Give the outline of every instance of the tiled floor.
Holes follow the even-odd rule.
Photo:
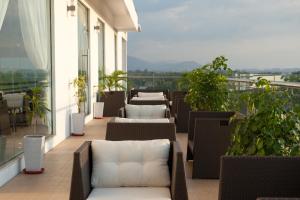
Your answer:
[[[93,139],[104,139],[105,134],[107,118],[103,120],[94,120],[87,125],[86,130],[86,136],[82,137],[71,137],[64,141],[51,151],[46,154],[45,159],[45,173],[41,175],[28,175],[20,174],[0,189],[0,200],[68,200],[70,186],[72,166],[73,152],[81,145],[83,141]],[[186,168],[187,171],[189,199],[192,200],[217,200],[218,194],[218,180],[195,180],[191,179],[191,163],[187,163]],[[186,134],[178,134],[178,141],[185,152],[187,139]]]

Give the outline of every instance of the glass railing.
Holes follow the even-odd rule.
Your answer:
[[[228,79],[228,85],[230,88],[232,90],[240,92],[252,90],[254,89],[253,84],[257,79],[259,77],[265,78],[271,82],[271,85],[276,86],[280,90],[286,90],[294,95],[293,96],[292,102],[294,106],[299,106],[300,102],[300,83],[294,82],[288,82],[284,81],[283,76],[279,74],[236,74]],[[169,90],[170,92],[174,91],[179,90],[177,82],[181,78],[181,74],[171,73],[168,75],[156,73],[152,73],[148,72],[147,75],[138,74],[133,74],[133,75],[129,73],[128,78],[128,90],[133,88],[138,89],[142,89]]]
[[[182,77],[179,75],[167,75],[169,76],[156,74],[153,73],[152,75],[128,75],[128,89],[133,89],[131,88],[140,89],[150,89],[165,90],[174,91],[178,90],[177,84],[178,80]]]

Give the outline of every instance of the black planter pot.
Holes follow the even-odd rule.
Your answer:
[[[221,169],[219,191],[219,200],[254,200],[260,197],[268,197],[287,198],[300,197],[300,157],[272,157],[264,156],[260,157],[254,156],[223,156],[221,160]]]
[[[125,105],[125,91],[112,91],[110,92],[105,92],[100,98],[100,102],[104,102],[104,107],[103,116],[106,117],[111,117],[118,116],[118,115],[120,108],[124,107]]]
[[[193,178],[214,179],[218,179],[220,171],[220,157],[225,154],[230,144],[231,134],[231,130],[234,124],[230,124],[230,119],[236,112],[209,112],[201,111],[197,112],[191,111],[189,114],[188,139],[187,154],[187,160],[193,160],[193,171],[192,176]]]

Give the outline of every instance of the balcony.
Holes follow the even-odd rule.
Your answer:
[[[106,118],[101,120],[93,120],[86,125],[86,135],[82,137],[71,137],[65,140],[51,151],[46,154],[45,161],[45,174],[33,176],[22,174],[19,175],[0,189],[0,199],[63,199],[69,199],[71,177],[73,156],[74,151],[85,141],[96,139],[105,139],[107,122],[112,118]],[[192,162],[185,162],[185,167],[187,179],[188,192],[190,200],[200,200],[198,199],[213,200],[218,199],[219,191],[219,179],[193,179],[192,176],[193,166]],[[144,89],[154,89],[163,90],[167,89],[176,90],[177,86],[176,84],[180,76],[172,74],[168,76],[164,75],[157,75],[153,73],[151,76],[135,75],[129,75],[128,79],[129,87]],[[246,78],[230,78],[227,86],[240,92],[253,90],[252,85],[254,77]],[[290,83],[281,81],[274,81],[270,84],[282,89],[288,89],[289,92],[296,94],[293,101],[295,106],[298,106],[300,95],[300,83]],[[187,155],[186,148],[188,141],[188,135],[185,133],[176,133],[177,139],[184,153],[184,159]],[[276,77],[272,75],[264,75],[272,80],[276,79]]]

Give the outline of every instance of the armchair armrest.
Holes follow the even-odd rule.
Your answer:
[[[118,116],[122,118],[125,118],[126,116],[126,114],[125,107],[123,107],[119,109]]]
[[[165,114],[165,118],[170,118],[171,116],[170,109],[168,108],[166,108]]]
[[[186,177],[184,167],[183,157],[183,153],[180,148],[178,143],[173,141],[172,145],[170,158],[172,159],[171,162],[171,168],[172,166],[171,173],[171,192],[172,200],[188,200],[188,195],[186,181]]]
[[[71,185],[70,196],[70,200],[86,200],[89,195],[92,189],[91,183],[92,163],[91,141],[85,141],[80,147],[74,154],[73,168],[72,175]]]

